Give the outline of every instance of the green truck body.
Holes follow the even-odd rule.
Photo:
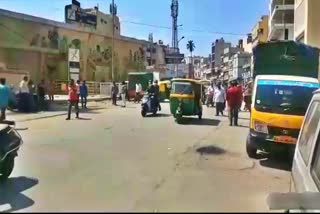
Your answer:
[[[149,72],[132,72],[128,73],[128,88],[129,98],[133,98],[135,95],[135,87],[136,83],[141,83],[143,91],[147,91],[146,90],[148,86],[149,81],[153,81],[154,77],[153,73]]]
[[[319,62],[319,49],[300,43],[292,41],[278,41],[276,42],[270,42],[258,44],[253,50],[253,78],[258,75],[288,75],[309,77],[318,78]]]

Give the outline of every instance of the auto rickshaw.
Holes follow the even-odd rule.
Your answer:
[[[162,102],[167,99],[170,99],[170,95],[171,81],[167,80],[168,81],[161,81],[159,82],[160,98],[160,102]]]
[[[201,91],[201,84],[199,81],[191,79],[173,79],[171,82],[170,106],[171,113],[172,113],[177,123],[181,122],[183,116],[190,116],[197,115],[199,119],[202,119],[202,114]]]

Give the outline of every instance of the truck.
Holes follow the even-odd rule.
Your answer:
[[[141,83],[143,91],[147,91],[146,90],[150,81],[153,82],[154,78],[154,74],[151,72],[131,72],[129,73],[128,74],[128,93],[129,99],[131,99],[135,97],[136,82],[137,83]]]
[[[271,153],[277,151],[286,151],[290,158],[293,158],[295,147],[306,112],[314,91],[319,88],[318,74],[319,72],[319,50],[310,46],[292,41],[277,41],[258,44],[253,51],[253,75],[254,79],[252,99],[249,132],[246,143],[246,150],[249,157],[253,158],[257,157],[257,151],[260,150]]]

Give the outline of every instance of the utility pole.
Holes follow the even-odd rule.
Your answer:
[[[111,64],[112,62],[111,68],[112,76],[112,80],[115,81],[114,66],[114,53],[115,55],[114,48],[114,37],[115,33],[114,30],[115,26],[114,17],[116,14],[116,7],[114,3],[114,0],[112,0],[112,3],[110,7],[110,12],[112,15],[112,49],[111,53],[112,51],[112,55],[111,60],[112,60]]]

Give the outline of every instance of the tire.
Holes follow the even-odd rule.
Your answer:
[[[157,113],[157,109],[153,110],[153,112],[154,117]]]
[[[201,111],[198,115],[198,119],[201,120],[202,120],[202,113]]]
[[[0,181],[4,181],[8,179],[12,172],[14,168],[14,157],[10,156],[9,156],[3,161],[0,171]]]
[[[176,114],[175,117],[175,121],[179,124],[181,124],[182,120],[182,115],[180,114]]]
[[[246,145],[246,149],[247,155],[251,158],[255,159],[257,156],[257,148],[253,146],[250,142],[250,138],[248,135]]]
[[[143,118],[144,117],[146,116],[146,111],[145,110],[141,110],[141,114]]]

